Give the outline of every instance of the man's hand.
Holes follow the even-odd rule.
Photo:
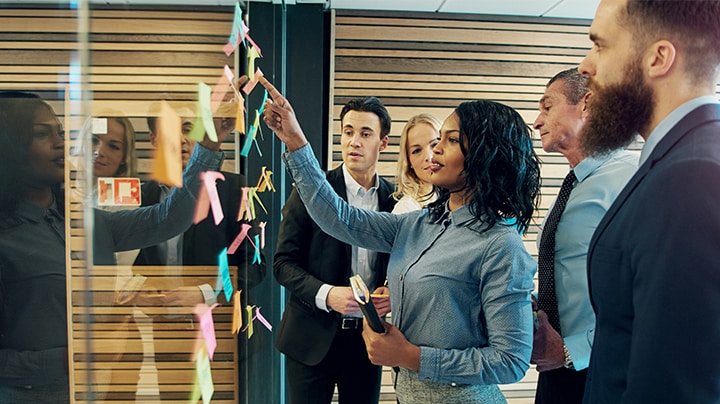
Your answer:
[[[564,343],[562,338],[556,330],[550,325],[547,315],[543,310],[538,310],[537,315],[539,326],[535,330],[533,338],[533,348],[530,362],[536,365],[536,369],[540,372],[556,369],[563,367],[565,360],[564,350],[563,349]]]
[[[346,315],[355,314],[360,311],[359,305],[354,296],[351,287],[332,287],[330,290],[326,299],[326,305],[332,310]]]
[[[269,98],[265,105],[263,113],[263,119],[267,126],[272,129],[281,141],[286,144],[288,151],[293,151],[298,149],[308,143],[306,138],[298,122],[293,109],[289,101],[263,76],[259,76],[259,83],[263,85],[268,92]]]
[[[401,367],[417,371],[420,364],[420,348],[407,341],[407,340],[398,328],[388,323],[385,323],[386,333],[382,334],[376,333],[368,324],[366,319],[364,319],[363,330],[362,334],[371,364],[394,367]]]
[[[376,289],[371,296],[372,301],[379,316],[382,317],[391,311],[391,305],[389,295],[389,288],[385,286],[381,286]]]

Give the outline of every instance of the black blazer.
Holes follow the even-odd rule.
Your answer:
[[[217,181],[217,190],[224,214],[224,219],[216,227],[211,211],[204,220],[197,224],[192,225],[183,235],[183,265],[218,265],[218,254],[232,243],[241,229],[242,222],[236,221],[242,194],[241,188],[246,185],[245,177],[234,173],[222,172],[226,181]],[[255,251],[254,247],[246,239],[235,253],[228,256],[229,265],[234,265],[238,267],[238,288],[246,290],[260,283],[266,275],[266,266],[264,256],[260,264],[252,264]],[[142,249],[135,261],[135,265],[161,265],[160,250],[156,245]],[[142,185],[142,206],[152,205],[160,201],[161,189],[157,182],[151,181]]]
[[[720,403],[720,245],[720,106],[706,104],[689,113],[665,136],[619,195],[597,228],[589,247],[588,268],[591,299],[597,316],[597,324],[585,396],[585,403]]]
[[[351,246],[335,239],[323,232],[310,217],[296,190],[293,190],[283,209],[283,220],[280,226],[277,247],[274,259],[274,273],[276,280],[290,292],[276,340],[276,347],[283,353],[307,365],[316,365],[325,357],[339,327],[340,317],[339,313],[332,311],[328,313],[317,308],[315,304],[315,296],[322,284],[349,286],[349,278],[351,274]],[[380,211],[390,212],[395,204],[394,199],[390,196],[393,191],[393,185],[381,178],[377,192]],[[347,194],[341,166],[327,173],[327,179],[338,195],[347,201]],[[378,254],[374,270],[378,282],[383,283],[386,277],[388,254]]]

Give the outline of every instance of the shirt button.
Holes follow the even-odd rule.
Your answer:
[[[452,382],[449,384],[453,387],[456,387],[457,385],[457,383],[456,382]]]

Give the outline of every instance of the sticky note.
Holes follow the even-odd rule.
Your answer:
[[[208,307],[207,304],[203,303],[196,305],[195,312],[200,324],[200,328],[205,344],[209,358],[212,359],[217,343],[215,335],[214,324],[212,314],[212,309],[216,307],[217,303],[212,306]]]
[[[201,349],[196,359],[196,375],[200,388],[203,401],[204,404],[210,404],[214,391],[214,387],[210,363],[211,354]]]
[[[228,252],[228,248],[224,248],[218,256],[218,266],[219,276],[222,280],[224,293],[225,293],[226,301],[230,302],[233,292],[233,287],[232,282],[229,271],[229,267],[227,254]]]
[[[217,142],[218,140],[213,121],[213,111],[211,103],[211,90],[209,86],[202,82],[198,82],[198,101],[200,105],[201,115],[204,129],[209,138],[214,142]]]
[[[241,294],[241,290],[237,290],[233,296],[233,307],[232,330],[232,334],[238,334],[242,326],[243,322],[242,317]]]
[[[158,124],[157,145],[155,152],[151,174],[151,178],[165,185],[183,187],[182,176],[182,158],[181,153],[182,131],[182,122],[181,118],[169,105],[166,101],[162,101],[160,113],[158,117]]]

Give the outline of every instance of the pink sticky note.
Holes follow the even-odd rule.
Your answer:
[[[255,71],[253,78],[253,80],[249,81],[243,86],[242,91],[246,94],[250,94],[252,91],[256,86],[260,77],[264,76],[264,74],[260,68],[258,67]]]
[[[245,36],[248,41],[252,46],[256,50],[259,57],[262,57],[262,53],[260,48],[249,35],[245,34],[247,35]]]
[[[255,318],[261,322],[269,331],[272,331],[272,325],[267,320],[260,312],[260,307],[257,307],[255,311],[256,313]]]
[[[225,73],[221,75],[212,92],[211,99],[211,109],[213,113],[215,112],[223,101],[230,85],[230,81]]]
[[[212,360],[217,343],[215,335],[214,324],[212,316],[212,310],[218,305],[217,303],[212,306],[208,306],[207,304],[202,303],[197,305],[196,306],[195,313],[198,318],[200,325],[200,329],[203,336],[210,360]]]
[[[248,232],[251,228],[251,226],[245,223],[241,225],[241,230],[232,243],[228,249],[227,254],[234,254],[237,250],[242,242],[247,236]]]
[[[214,219],[215,225],[217,225],[223,220],[224,216],[217,191],[216,181],[219,180],[225,181],[225,177],[222,173],[214,171],[208,171],[201,173],[201,175],[207,195],[208,196]]]

